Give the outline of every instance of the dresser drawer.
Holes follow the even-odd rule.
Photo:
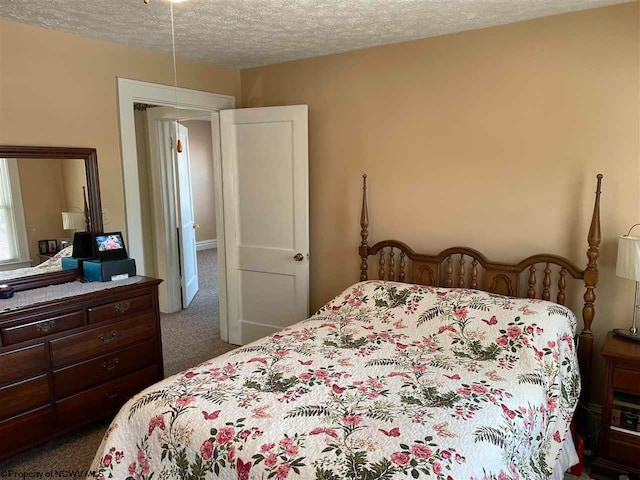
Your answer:
[[[0,420],[20,413],[25,412],[46,404],[50,402],[48,380],[46,375],[0,388]]]
[[[149,314],[123,321],[51,341],[51,353],[53,366],[57,367],[85,360],[126,346],[136,342],[154,339],[156,327],[154,315]]]
[[[156,364],[120,378],[57,402],[56,409],[58,417],[66,419],[66,425],[73,423],[78,424],[104,416],[115,411],[134,395],[159,380],[159,371]]]
[[[143,344],[116,351],[91,360],[55,371],[53,377],[56,398],[63,398],[140,369],[154,363],[156,359],[156,342],[148,342]]]
[[[53,409],[50,405],[37,410],[0,422],[0,459],[9,457],[16,452],[26,447],[40,443],[45,440],[53,433],[55,425],[55,417]]]
[[[152,294],[143,295],[95,307],[88,308],[88,322],[91,324],[125,317],[134,314],[151,311],[153,307]]]
[[[44,343],[0,354],[0,385],[1,385],[25,379],[44,373],[46,370],[46,361]]]
[[[619,368],[615,368],[613,372],[613,378],[612,385],[614,390],[620,390],[634,394],[640,394],[640,371],[636,371]]]
[[[84,311],[77,311],[70,313],[11,327],[3,328],[1,332],[3,343],[5,345],[10,345],[30,340],[80,327],[84,325]]]

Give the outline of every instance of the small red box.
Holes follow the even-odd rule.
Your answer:
[[[569,469],[569,473],[576,476],[581,476],[583,472],[584,462],[584,436],[575,433],[575,426],[576,425],[572,424],[571,431],[575,446],[578,457],[578,463]]]

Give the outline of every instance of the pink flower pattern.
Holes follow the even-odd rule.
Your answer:
[[[99,479],[188,477],[198,470],[206,478],[267,478],[277,480],[338,477],[376,480],[375,471],[395,480],[409,478],[515,480],[549,474],[565,440],[580,388],[574,344],[575,316],[562,307],[545,302],[508,298],[465,289],[447,289],[376,281],[357,284],[324,306],[315,316],[256,343],[204,363],[138,395],[119,413],[92,467]],[[541,452],[534,460],[526,454],[532,451]]]

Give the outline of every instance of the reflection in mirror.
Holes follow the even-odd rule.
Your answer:
[[[9,279],[52,272],[61,270],[61,258],[71,255],[74,232],[90,230],[90,223],[86,195],[87,183],[84,159],[32,159],[26,158],[12,159],[0,158],[0,282]]]

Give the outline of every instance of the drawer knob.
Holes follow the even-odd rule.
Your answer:
[[[50,330],[54,328],[55,324],[55,320],[47,320],[49,321],[42,322],[36,325],[36,330],[43,333],[49,332]]]
[[[104,343],[109,343],[115,340],[118,336],[118,332],[117,331],[113,331],[108,334],[100,334],[98,338]]]
[[[108,371],[115,369],[119,363],[119,358],[114,358],[113,360],[107,361],[101,363],[102,368]]]
[[[130,302],[126,301],[126,302],[119,303],[114,306],[114,310],[119,313],[122,314],[126,313],[130,308]]]

